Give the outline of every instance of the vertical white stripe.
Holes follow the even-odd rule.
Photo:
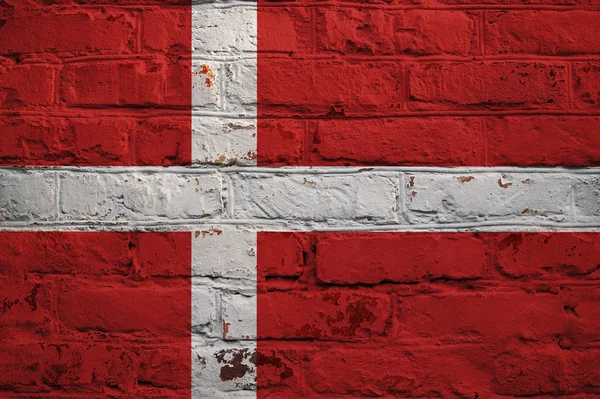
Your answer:
[[[192,11],[193,72],[192,89],[193,116],[192,121],[192,159],[194,164],[241,165],[256,165],[257,136],[256,107],[257,100],[256,89],[256,58],[257,20],[256,5],[235,2],[226,4],[198,4],[193,6]]]
[[[256,250],[257,246],[256,232],[228,227],[214,227],[209,229],[194,232],[192,236],[192,294],[193,310],[192,345],[192,385],[194,398],[254,398],[256,387],[256,368],[253,362],[256,351]]]

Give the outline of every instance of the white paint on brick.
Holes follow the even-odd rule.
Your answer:
[[[130,173],[118,173],[60,173],[60,184],[59,219],[64,220],[126,220],[171,220],[180,218],[191,219],[219,216],[223,209],[221,193],[222,182],[220,176],[203,174],[193,175]]]
[[[209,4],[197,4],[192,7],[192,42],[194,55],[222,55],[228,57],[239,55],[245,52],[256,52],[257,35],[256,6],[248,3],[223,5]]]
[[[257,323],[257,312],[256,295],[248,296],[237,294],[224,294],[222,298],[222,310],[223,332],[223,338],[227,340],[249,340],[256,339]]]
[[[256,261],[257,235],[256,231],[242,230],[226,226],[215,227],[192,232],[192,266],[194,277],[192,295],[194,326],[203,325],[203,328],[193,328],[192,379],[193,397],[228,398],[254,398],[256,385],[256,329],[256,277],[257,265]],[[213,302],[213,298],[217,298],[217,303]]]
[[[17,169],[4,169],[0,171],[0,221],[27,221],[32,223],[41,220],[51,220],[55,218],[55,213],[56,183],[55,174],[49,171],[29,171]]]
[[[312,174],[300,175],[275,175],[242,173],[231,176],[233,185],[235,217],[246,219],[282,219],[316,221],[354,220],[369,224],[397,222],[397,210],[396,206],[398,189],[397,185],[398,177],[391,174],[363,173],[352,176],[342,175],[316,175]]]
[[[257,131],[257,126],[256,119],[210,118],[195,117],[193,120],[192,143],[193,153],[194,158],[192,162],[195,164],[240,165],[256,165]]]
[[[577,179],[567,175],[534,175],[527,173],[502,174],[498,173],[472,173],[464,175],[430,174],[416,174],[408,176],[408,190],[405,197],[408,219],[414,223],[440,223],[474,221],[502,218],[514,218],[531,217],[561,221],[565,220],[569,217],[571,201],[571,188],[577,185]]]
[[[222,109],[221,74],[221,63],[214,61],[194,61],[192,65],[192,109],[200,109],[204,111],[214,111]]]
[[[192,262],[193,276],[247,280],[252,282],[256,281],[256,240],[255,233],[247,230],[241,230],[234,227],[212,227],[207,229],[195,231],[192,246],[193,257]]]
[[[257,62],[255,58],[250,60],[246,60],[227,63],[225,69],[225,78],[227,83],[225,87],[226,102],[226,109],[228,112],[245,113],[255,113],[257,100]]]

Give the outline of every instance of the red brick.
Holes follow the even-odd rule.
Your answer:
[[[262,276],[277,276],[281,277],[301,275],[304,267],[303,250],[301,239],[301,235],[290,233],[284,233],[274,232],[272,233],[261,233],[257,235],[257,245],[260,250],[257,254],[257,269]]]
[[[189,345],[164,346],[160,346],[145,346],[141,348],[139,356],[140,361],[138,383],[142,383],[149,384],[156,387],[164,387],[174,389],[190,389],[190,373],[191,353]]]
[[[0,341],[6,342],[26,340],[32,337],[47,337],[53,328],[53,286],[51,282],[31,277],[28,280],[14,276],[8,278],[1,276],[0,281]]]
[[[190,233],[186,232],[178,233],[171,232],[169,233],[137,234],[135,237],[140,268],[142,274],[152,276],[191,276],[191,258]]]
[[[142,14],[143,26],[142,35],[142,45],[147,52],[179,53],[183,55],[189,55],[191,52],[191,13],[188,7],[153,10],[145,10]]]
[[[430,295],[417,296],[403,299],[401,306],[401,315],[399,319],[402,337],[418,337],[451,342],[459,342],[463,340],[485,341],[498,343],[504,340],[520,338],[520,339],[547,342],[554,340],[557,334],[565,333],[569,318],[565,313],[563,300],[556,295],[548,294],[529,294],[519,291],[508,292],[455,293],[434,296]]]
[[[480,119],[471,118],[435,117],[431,118],[360,119],[340,120],[336,119],[319,121],[311,124],[312,142],[312,151],[310,155],[309,165],[347,164],[356,165],[442,165],[446,166],[463,165],[485,165],[485,138],[483,132],[483,125]],[[259,154],[262,149],[259,141]]]
[[[0,247],[4,248],[0,255],[0,274],[15,277],[23,277],[28,273],[45,273],[83,275],[103,275],[108,274],[127,275],[133,262],[134,255],[130,249],[131,237],[128,233],[85,232],[81,233],[43,232],[12,232],[0,234]]]
[[[403,99],[402,95],[404,82],[400,65],[392,62],[366,62],[348,63],[341,61],[333,61],[275,60],[259,54],[258,63],[258,91],[259,115],[264,116],[273,113],[287,115],[295,113],[367,113],[374,112],[383,114],[400,110]]]
[[[124,165],[132,164],[130,149],[130,132],[133,128],[133,122],[126,120],[120,119],[36,118],[26,117],[8,119],[0,123],[3,134],[0,138],[0,163],[7,165]]]
[[[51,67],[42,65],[28,65],[14,66],[6,66],[3,70],[0,65],[0,79],[2,82],[0,88],[0,108],[15,108],[37,106],[46,106],[51,105],[54,101],[54,71]]]
[[[496,62],[492,63],[433,63],[412,66],[409,73],[410,95],[409,107],[416,110],[439,109],[466,109],[489,108],[493,109],[512,108],[524,109],[547,108],[562,108],[568,105],[568,93],[565,66],[537,63],[513,63]]]
[[[133,14],[121,12],[86,12],[80,9],[76,12],[68,11],[58,11],[46,8],[33,11],[24,9],[19,10],[13,15],[5,20],[4,24],[0,27],[0,34],[3,38],[0,44],[0,53],[5,54],[38,53],[67,53],[71,55],[79,55],[91,53],[105,53],[122,54],[131,52],[135,41],[134,34],[135,19]]]
[[[64,66],[61,75],[60,97],[63,103],[70,106],[101,106],[106,105],[115,106],[140,105],[147,106],[165,104],[165,97],[164,86],[166,81],[167,63],[160,61],[118,61],[116,62],[97,62],[70,64]]]
[[[573,65],[574,105],[576,108],[583,109],[594,109],[600,107],[600,63],[588,62],[590,63],[577,63]]]
[[[311,14],[310,9],[306,8],[294,7],[287,8],[281,7],[266,7],[262,6],[257,9],[257,25],[258,39],[257,48],[261,52],[307,53],[312,51],[312,31]]]
[[[417,385],[416,377],[412,371],[411,360],[407,351],[397,347],[384,350],[370,349],[357,350],[342,348],[320,352],[314,355],[308,364],[307,374],[307,384],[318,393],[327,394],[344,394],[352,396],[382,396],[386,394],[396,395],[412,391]]]
[[[394,282],[405,283],[444,278],[453,279],[465,279],[482,278],[486,273],[486,250],[484,242],[474,234],[465,233],[344,233],[319,236],[317,248],[317,276],[320,281],[326,283],[344,284]]]
[[[597,392],[600,385],[598,359],[599,353],[594,349],[584,352],[561,351],[554,348],[542,350],[522,348],[503,354],[494,360],[492,364],[493,371],[492,386],[493,392],[499,395],[519,397],[542,395],[548,395],[552,396],[573,394],[584,391]]]
[[[541,166],[595,166],[600,165],[600,128],[600,118],[596,117],[542,116],[526,116],[516,117],[491,118],[487,119],[488,149],[488,165]]]
[[[292,119],[279,119],[277,120],[262,120],[258,122],[257,147],[257,163],[260,165],[296,165],[302,162],[304,150],[305,122]]]
[[[317,9],[317,51],[347,54],[374,55],[385,54],[429,55],[438,54],[467,55],[477,50],[476,31],[476,22],[472,15],[464,11],[426,10],[392,11],[383,10],[346,8]]]
[[[259,294],[257,298],[258,314],[258,338],[265,338],[340,340],[351,340],[386,335],[388,323],[390,322],[390,301],[386,296],[357,293],[348,293],[335,291],[321,293],[281,292],[269,292]]]
[[[259,393],[264,393],[267,388],[274,388],[277,393],[282,393],[282,389],[290,389],[296,392],[301,391],[301,368],[300,364],[301,352],[295,349],[289,349],[289,343],[281,343],[265,340],[259,340],[257,343],[256,362],[257,368],[257,385]]]
[[[177,165],[187,165],[191,163],[191,118],[188,116],[177,117],[177,116],[166,117],[148,118],[136,121],[136,127],[135,131],[136,139],[136,144],[135,148],[136,156],[135,165],[160,165],[164,166]]]
[[[480,4],[503,5],[523,5],[527,6],[536,5],[561,5],[582,4],[586,2],[586,0],[440,0],[441,3],[451,5],[475,5]]]
[[[600,234],[586,233],[505,233],[496,235],[497,245],[497,263],[502,273],[513,278],[540,278],[545,279],[584,278],[599,279],[600,275],[597,271],[600,264]]]
[[[189,280],[171,280],[162,284],[156,284],[152,281],[131,285],[124,283],[105,283],[72,279],[64,281],[61,285],[58,296],[58,317],[65,327],[77,331],[95,331],[132,333],[146,330],[161,336],[189,336],[191,329],[190,313],[191,309],[191,293]]]
[[[598,33],[598,13],[592,11],[575,10],[566,12],[562,11],[515,11],[487,13],[485,19],[485,46],[487,54],[513,54],[517,53],[551,55],[596,54],[600,53],[600,43]]]

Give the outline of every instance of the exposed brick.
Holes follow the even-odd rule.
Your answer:
[[[564,302],[556,295],[545,293],[537,294],[515,291],[511,292],[452,293],[445,295],[428,295],[411,297],[402,299],[400,321],[401,336],[411,338],[424,338],[444,342],[481,341],[498,343],[510,339],[518,339],[548,342],[554,340],[557,334],[565,333],[569,322],[568,316],[564,311]]]
[[[597,25],[598,17],[597,12],[576,10],[566,12],[552,11],[515,11],[486,13],[485,40],[486,54],[513,54],[517,53],[551,55],[594,54],[600,53],[600,45],[597,39]]]
[[[538,108],[565,108],[568,104],[568,94],[566,66],[557,64],[492,62],[494,63],[436,63],[413,65],[409,73],[410,96],[409,107],[416,110],[471,108],[490,108],[494,109],[507,108],[527,109]]]
[[[0,108],[19,108],[37,106],[50,106],[54,101],[54,87],[55,71],[50,66],[42,65],[28,65],[16,66],[8,66],[3,69],[0,66],[0,77],[2,81],[0,85]]]
[[[265,115],[272,113],[287,115],[294,113],[314,113],[325,114],[329,112],[338,113],[364,113],[375,112],[384,114],[400,110],[402,105],[404,80],[399,64],[389,62],[363,62],[349,63],[342,61],[275,60],[259,55],[258,62],[258,102],[263,107],[260,114]]]
[[[258,8],[256,16],[257,20],[257,33],[258,37],[257,46],[258,51],[263,52],[306,53],[312,51],[311,37],[312,33],[311,13],[309,8],[293,7],[286,8],[280,7],[263,7]]]
[[[433,279],[471,279],[482,278],[486,273],[486,249],[483,241],[474,234],[448,233],[439,234],[381,233],[354,234],[346,233],[319,237],[317,248],[317,276],[320,281],[327,283],[344,284],[394,282],[407,283]]]
[[[96,282],[88,282],[76,279],[67,279],[60,285],[58,296],[58,316],[62,324],[67,328],[77,331],[94,331],[131,333],[147,330],[158,334],[179,336],[184,335],[189,335],[191,330],[190,319],[190,294],[189,281],[181,280],[172,280],[170,284],[153,284],[149,281],[137,286],[128,286],[122,283],[115,283],[111,284]]]
[[[86,12],[80,9],[75,12],[42,9],[34,12],[30,10],[24,10],[16,13],[5,21],[0,30],[3,39],[0,45],[0,53],[7,54],[57,52],[75,55],[94,53],[101,53],[124,54],[132,52],[135,41],[134,33],[135,27],[135,19],[132,13],[110,11],[106,12]]]
[[[257,244],[260,249],[257,259],[257,270],[263,276],[277,276],[281,277],[292,276],[299,276],[302,272],[304,267],[303,248],[303,239],[302,235],[291,233],[262,232],[257,234]]]
[[[503,273],[513,278],[525,277],[535,279],[589,278],[594,279],[600,278],[600,273],[597,272],[600,264],[600,235],[588,233],[579,234],[574,233],[499,233],[496,238],[498,251],[497,258],[498,266]]]
[[[485,165],[485,140],[481,119],[475,118],[433,117],[435,118],[410,118],[347,120],[325,120],[311,123],[312,147],[309,164],[314,165],[346,164],[363,165],[369,164],[386,165]],[[282,138],[272,135],[273,139],[283,142]],[[297,159],[293,158],[288,161],[293,164]],[[259,154],[262,148],[259,140]],[[264,131],[259,130],[259,138]]]
[[[60,98],[63,103],[72,106],[130,106],[135,105],[142,106],[161,105],[166,102],[164,88],[166,80],[167,64],[161,60],[154,61],[125,61],[69,64],[64,66],[61,73],[61,81]]]
[[[574,104],[576,108],[585,109],[592,109],[600,107],[600,63],[588,62],[590,63],[577,63],[573,65]]]
[[[317,10],[317,47],[318,51],[346,54],[373,55],[384,54],[430,55],[437,54],[467,55],[477,50],[475,19],[469,13],[461,11],[429,11],[423,10],[393,11],[370,9],[340,8],[325,8]]]
[[[258,295],[257,301],[260,317],[258,321],[258,338],[309,339],[332,340],[354,340],[386,335],[391,313],[390,302],[387,296],[335,291],[330,291],[321,293],[283,292],[271,292]],[[319,309],[318,313],[313,311]]]
[[[600,146],[600,136],[594,127],[600,122],[600,118],[594,117],[574,117],[562,116],[558,117],[544,116],[509,116],[497,118],[487,118],[486,125],[488,140],[488,165],[540,166],[600,166],[600,154],[597,150]]]

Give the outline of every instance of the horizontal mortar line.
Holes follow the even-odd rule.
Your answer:
[[[197,53],[192,54],[192,58],[191,58],[193,62],[211,61],[220,62],[226,62],[249,61],[256,61],[257,57],[257,52],[242,52],[240,56],[232,56],[230,52],[221,57],[217,54],[210,55],[201,53],[195,54]]]
[[[453,116],[460,117],[476,116],[481,117],[522,116],[600,116],[600,110],[583,110],[561,109],[501,109],[495,110],[482,109],[478,110],[442,110],[420,111],[393,112],[382,114],[355,114],[347,113],[342,117],[329,117],[323,113],[315,114],[302,114],[291,112],[286,115],[281,115],[262,110],[260,117],[262,119],[291,119],[314,120],[342,121],[347,120],[375,119],[396,118],[423,117]],[[264,105],[264,107],[270,107],[275,109],[284,107],[268,105]],[[345,105],[337,105],[342,109]],[[478,106],[473,106],[470,108],[475,108]]]
[[[497,232],[528,229],[525,231],[589,231],[600,232],[600,225],[596,223],[585,223],[538,221],[524,220],[471,222],[440,224],[435,225],[431,224],[388,224],[355,226],[357,225],[341,225],[337,226],[325,225],[316,225],[310,221],[300,223],[295,220],[270,219],[266,220],[248,220],[242,219],[236,220],[218,219],[208,223],[206,219],[195,222],[188,220],[169,220],[140,222],[136,221],[118,221],[114,222],[104,221],[39,221],[34,223],[18,222],[0,222],[0,230],[10,231],[15,230],[59,230],[63,229],[76,230],[111,230],[152,229],[152,231],[193,231],[201,229],[208,229],[221,226],[237,226],[258,231],[293,231],[354,232],[384,232],[395,231],[400,232],[423,231],[429,232],[444,231],[458,231],[493,228]],[[290,226],[293,222],[296,226]]]
[[[459,56],[447,54],[443,54],[416,56],[401,55],[401,54],[362,55],[331,53],[324,53],[315,54],[294,52],[291,57],[288,52],[263,52],[259,51],[258,54],[263,62],[267,63],[270,60],[291,60],[295,61],[310,60],[324,60],[347,61],[358,62],[395,61],[415,63],[428,62],[462,62],[466,63],[475,61],[480,62],[521,62],[525,61],[532,62],[550,61],[561,62],[567,62],[596,61],[600,60],[600,54],[557,55],[517,54],[474,54],[463,56]]]
[[[327,116],[323,114],[304,114],[292,113],[287,115],[269,114],[263,111],[259,119],[289,119],[341,121],[348,120],[383,119],[419,117],[441,117],[446,116],[467,117],[471,116],[480,117],[525,116],[600,116],[600,110],[582,110],[560,109],[555,110],[541,109],[528,109],[483,110],[445,110],[400,112],[384,114],[347,114],[339,118]],[[147,108],[119,107],[103,108],[81,107],[71,107],[64,110],[35,111],[27,110],[0,110],[0,115],[11,116],[16,118],[25,116],[34,117],[70,117],[74,118],[117,117],[129,117],[133,118],[150,117],[190,116],[195,117],[220,117],[234,119],[255,119],[259,116],[253,112],[235,112],[190,110],[158,108]]]
[[[344,167],[336,166],[294,166],[276,167],[254,166],[229,166],[215,167],[215,165],[193,165],[191,166],[67,166],[0,166],[0,171],[28,172],[33,171],[45,171],[55,173],[65,172],[111,174],[120,173],[169,174],[269,174],[283,175],[306,174],[333,174],[331,175],[387,172],[404,173],[408,174],[417,173],[462,174],[469,173],[476,174],[480,173],[543,174],[600,175],[600,167],[578,168],[552,167],[489,167],[481,166],[475,167],[403,166],[348,166]]]
[[[252,1],[233,1],[232,2],[226,1],[221,2],[217,1],[199,2],[191,5],[192,14],[199,12],[205,11],[205,9],[222,9],[243,8],[247,8],[256,10],[259,6],[258,7],[257,1]]]
[[[48,61],[30,61],[26,59],[19,63],[19,66],[26,65],[41,65],[58,66],[67,64],[89,62],[100,62],[123,61],[143,61],[162,60],[169,57],[164,53],[143,53],[121,54],[98,54],[74,57],[61,56],[61,54],[66,54],[67,52],[50,53],[56,55],[59,60],[54,62]],[[48,54],[48,52],[44,52],[38,53],[35,52],[31,53],[20,53],[19,56],[40,55]],[[192,56],[184,56],[183,60],[192,60]]]
[[[220,112],[195,111],[170,109],[156,109],[140,108],[139,112],[131,113],[132,108],[100,108],[96,109],[90,108],[68,108],[64,110],[42,112],[44,111],[18,110],[4,110],[0,111],[0,116],[6,116],[18,118],[21,117],[37,117],[60,118],[96,118],[100,117],[131,118],[180,117],[185,117],[189,116],[196,117],[207,117],[235,119],[257,119],[257,114],[251,114]]]
[[[488,10],[495,11],[516,10],[514,11],[529,10],[533,11],[537,10],[566,11],[583,10],[593,12],[597,11],[600,7],[596,6],[590,6],[584,7],[577,5],[570,4],[564,5],[555,5],[533,4],[524,5],[514,4],[509,5],[493,4],[458,4],[454,5],[432,4],[408,5],[376,4],[345,2],[332,2],[328,1],[322,2],[274,2],[267,5],[260,5],[259,9],[278,8],[314,8],[331,7],[368,9],[393,10],[464,10],[469,11]]]

